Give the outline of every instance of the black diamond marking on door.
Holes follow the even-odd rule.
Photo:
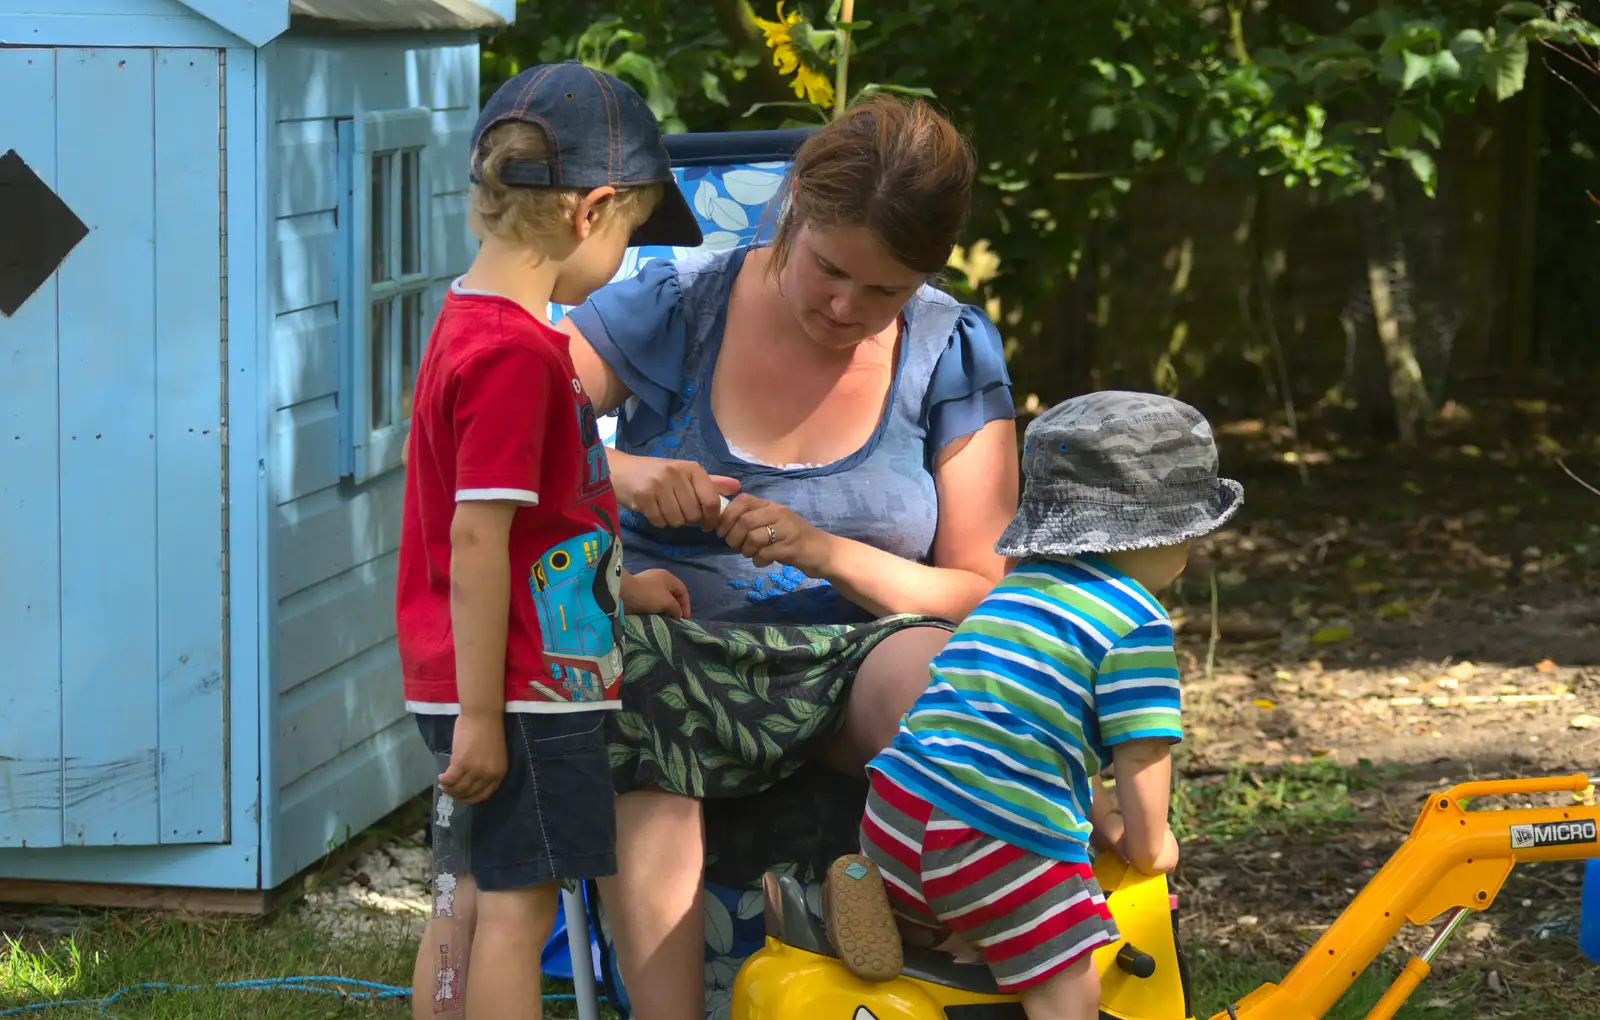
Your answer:
[[[0,314],[10,318],[43,284],[90,230],[13,149],[0,156]]]

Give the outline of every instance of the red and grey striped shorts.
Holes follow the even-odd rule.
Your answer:
[[[911,922],[951,931],[980,952],[1003,992],[1014,993],[1046,981],[1100,947],[1119,940],[1119,933],[1090,865],[1050,859],[1006,843],[957,820],[874,771],[861,830],[862,851],[882,873],[892,907]]]

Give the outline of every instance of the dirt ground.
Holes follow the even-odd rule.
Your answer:
[[[1304,429],[1297,457],[1286,429],[1248,420],[1219,426],[1224,471],[1245,482],[1247,503],[1233,527],[1208,542],[1169,601],[1179,626],[1188,731],[1180,792],[1192,819],[1177,883],[1189,937],[1291,961],[1323,931],[1407,834],[1426,795],[1470,779],[1600,772],[1600,498],[1567,474],[1600,481],[1600,438],[1580,407],[1550,399],[1448,405],[1419,453],[1345,439],[1330,415]],[[1469,918],[1444,954],[1441,970],[1494,963],[1486,988],[1495,994],[1516,980],[1562,983],[1562,972],[1581,965],[1573,947],[1582,867],[1550,863],[1515,871],[1491,910]],[[1399,943],[1417,949],[1431,933],[1408,930]],[[1572,804],[1573,794],[1534,799]]]

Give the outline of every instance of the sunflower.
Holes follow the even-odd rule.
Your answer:
[[[782,75],[793,75],[790,84],[796,96],[822,107],[831,106],[834,96],[833,86],[828,76],[806,64],[792,38],[793,27],[804,22],[802,14],[797,11],[785,12],[783,0],[776,4],[777,22],[754,18],[765,38],[765,43],[773,53],[773,63]]]

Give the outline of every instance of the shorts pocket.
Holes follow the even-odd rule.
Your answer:
[[[606,751],[604,720],[599,711],[580,712],[539,715],[529,713],[517,715],[517,728],[532,760],[550,760],[598,753],[603,759]]]

